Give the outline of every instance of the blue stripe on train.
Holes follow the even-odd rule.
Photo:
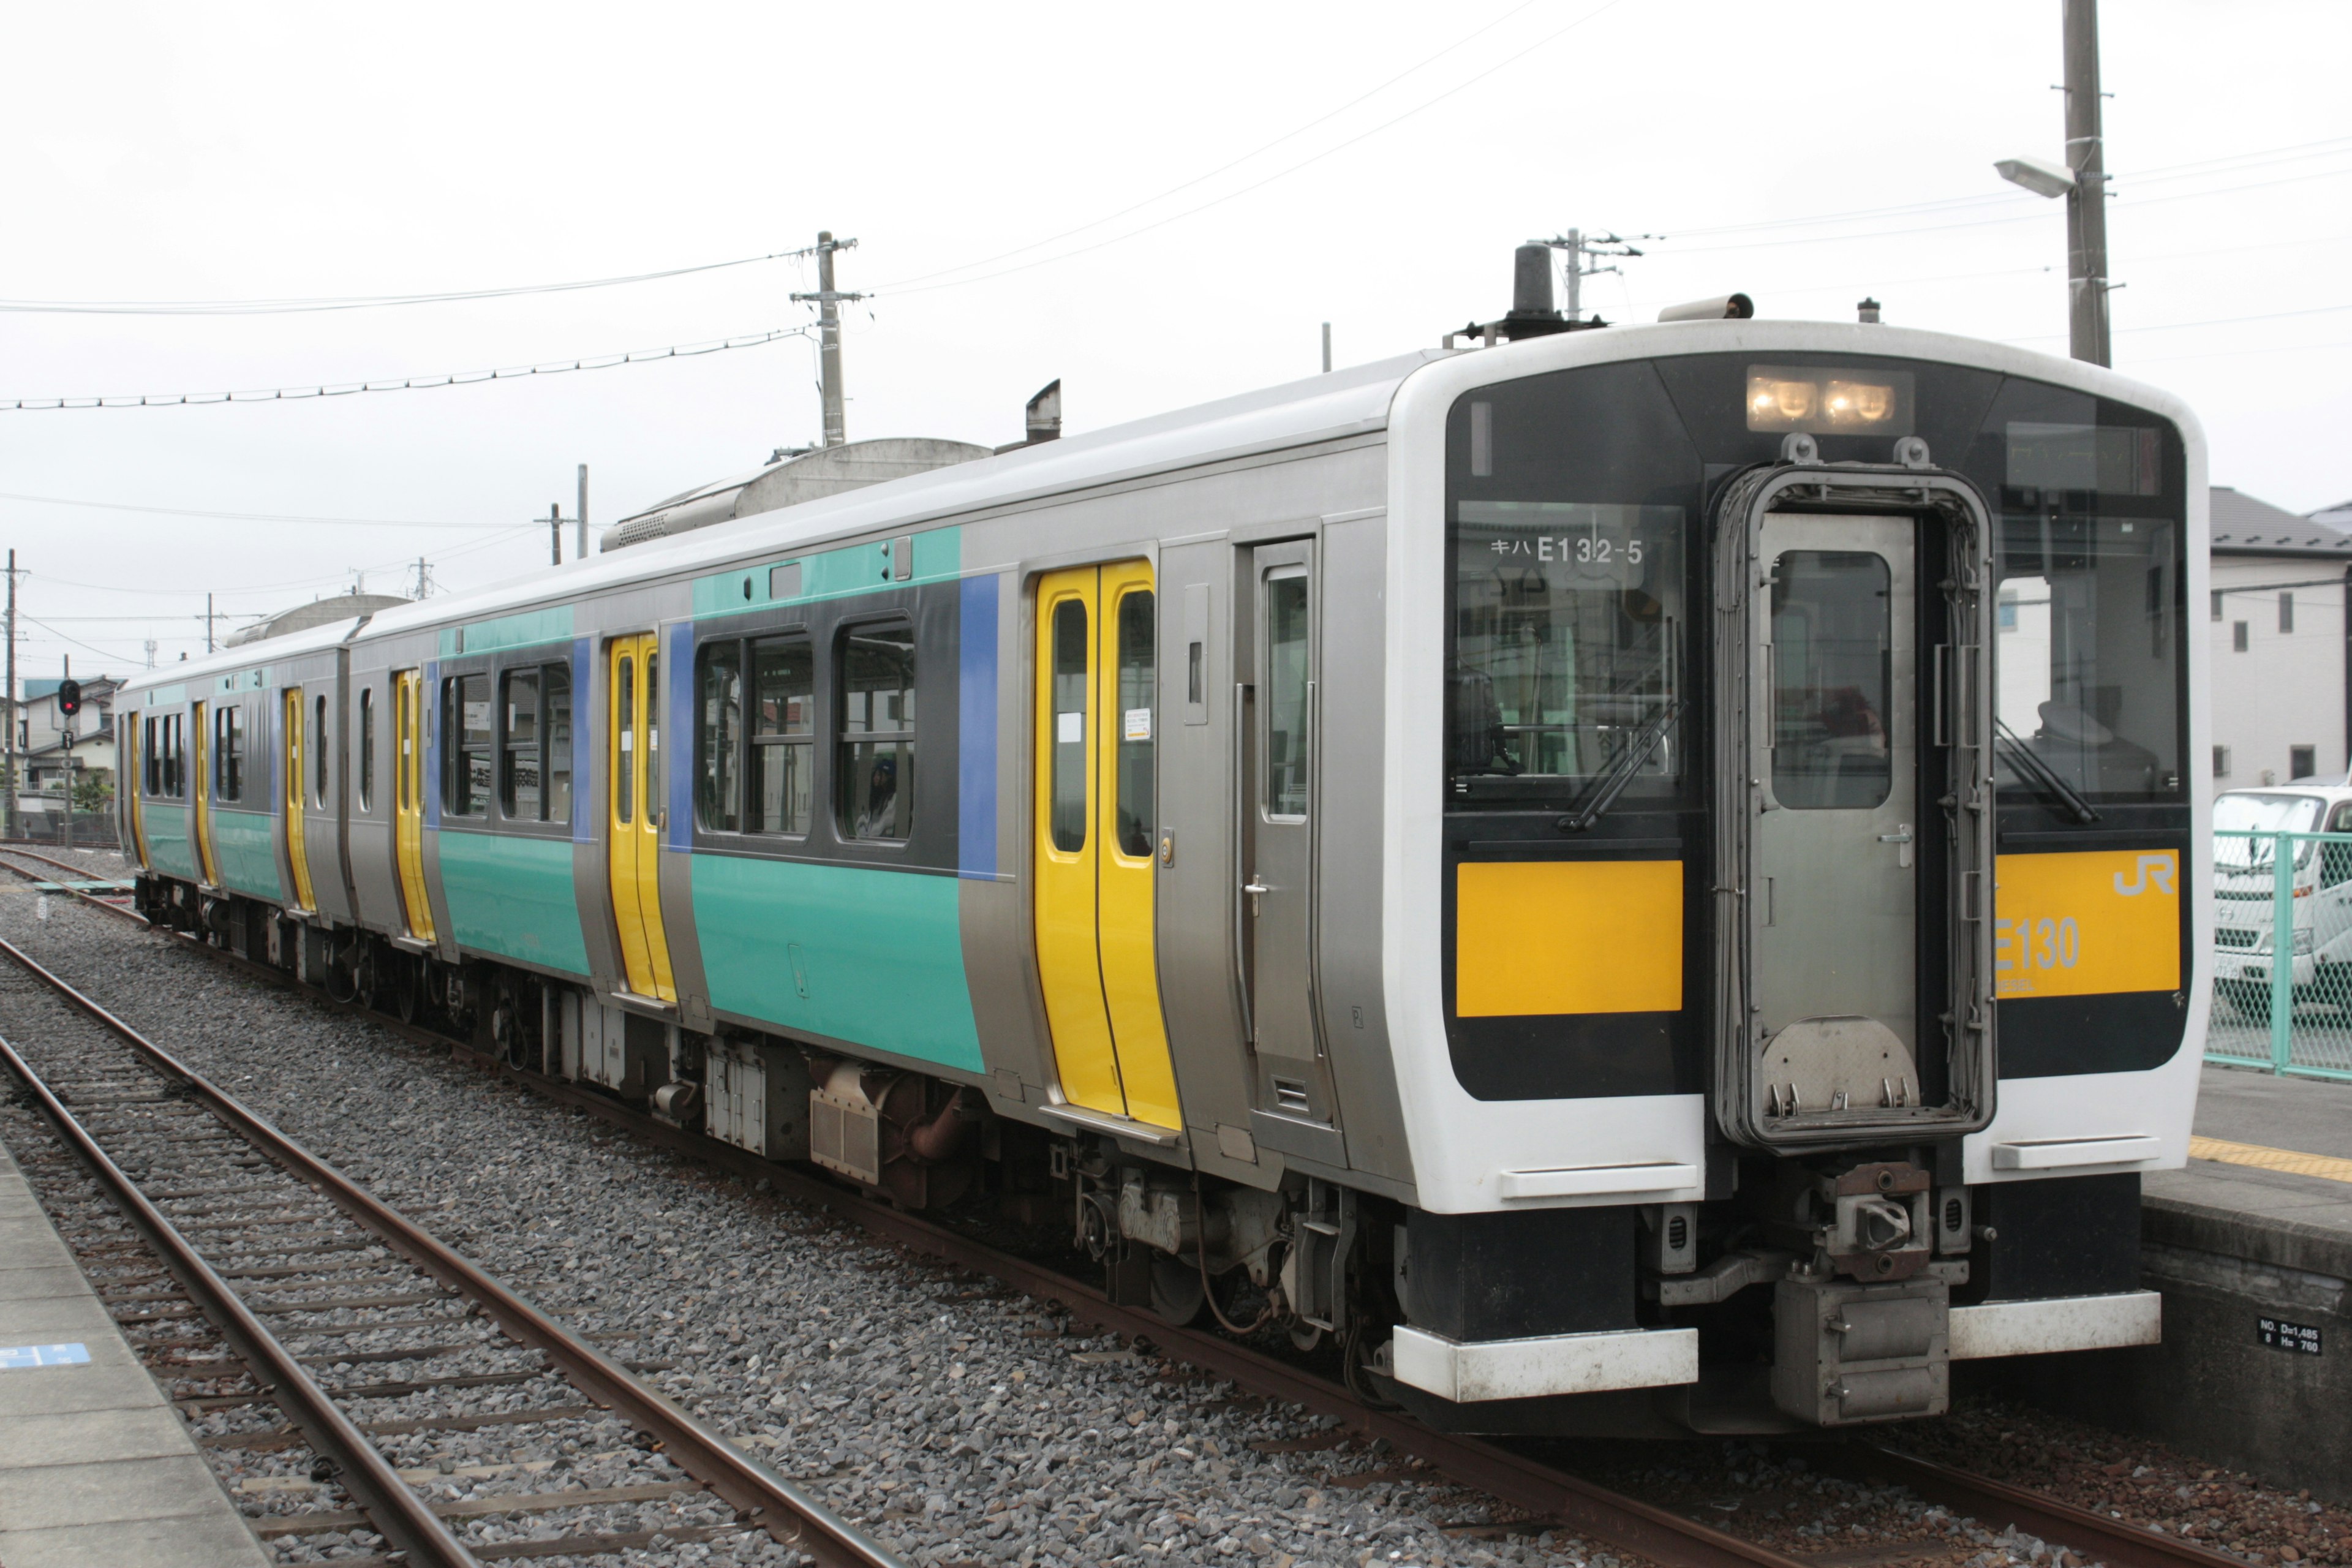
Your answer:
[[[993,879],[997,871],[998,639],[1001,574],[968,577],[961,582],[958,745],[959,875],[969,879]]]

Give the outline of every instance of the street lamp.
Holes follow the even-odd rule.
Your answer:
[[[2054,199],[2073,193],[2079,186],[2075,172],[2063,164],[2028,156],[2020,156],[1999,161],[1993,165],[2002,178],[2042,197]]]

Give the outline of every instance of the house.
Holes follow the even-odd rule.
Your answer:
[[[2352,770],[2352,534],[2278,508],[2226,486],[2211,489],[2210,686],[2212,743],[2209,774],[2211,793],[2319,776],[2342,782]]]
[[[85,781],[95,778],[110,788],[116,759],[112,712],[114,694],[121,682],[102,675],[81,681],[81,711],[71,720],[72,738],[68,743],[67,720],[58,706],[60,679],[25,679],[25,693],[17,707],[16,752],[25,773],[18,808],[26,815],[60,810],[64,797],[69,754],[75,778]]]

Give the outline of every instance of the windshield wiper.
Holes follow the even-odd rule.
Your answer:
[[[1995,742],[2015,771],[2047,795],[2063,805],[2078,824],[2086,826],[2100,821],[2100,816],[2079,793],[2050,768],[2004,721],[1995,718]]]
[[[1585,804],[1558,819],[1557,827],[1565,833],[1589,830],[1607,812],[1664,739],[1684,705],[1678,699],[1665,705],[1635,732],[1589,791]]]

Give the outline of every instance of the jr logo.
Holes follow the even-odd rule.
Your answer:
[[[2151,886],[2166,896],[2177,896],[2174,882],[2176,865],[2173,854],[2142,854],[2137,858],[2136,879],[2126,886],[2122,871],[2113,873],[2114,890],[2118,896],[2136,897],[2147,892]]]

